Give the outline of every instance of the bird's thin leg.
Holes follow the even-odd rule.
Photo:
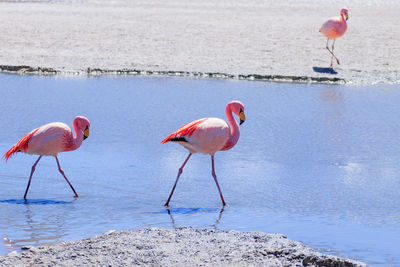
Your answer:
[[[181,174],[182,174],[183,170],[184,167],[192,154],[193,153],[189,153],[188,157],[186,159],[182,165],[179,169],[177,177],[171,192],[168,198],[168,199],[164,205],[164,206],[168,206],[171,198],[173,194],[178,181]]]
[[[336,39],[334,39],[332,46],[332,54],[335,58],[336,60],[338,65],[340,65],[338,58],[334,55],[333,50],[334,52],[334,47]]]
[[[39,156],[39,157],[32,167],[30,176],[27,186],[24,196],[24,199],[26,199],[27,193],[30,186],[31,180],[36,167],[36,166],[41,158],[43,156]]]
[[[330,53],[332,55],[331,59],[331,63],[330,67],[334,66],[333,65],[332,60],[334,58],[336,59],[338,64],[340,65],[339,61],[335,55],[334,55],[333,51],[335,40],[336,39],[334,39],[332,47],[332,51],[330,50],[328,45],[329,41],[329,38],[327,38],[326,48]]]
[[[333,65],[333,60],[334,56],[332,54],[331,56],[331,61],[330,66],[332,69]]]
[[[211,155],[212,167],[212,175],[214,179],[216,184],[219,191],[220,196],[222,201],[222,205],[225,206],[226,204],[223,197],[220,187],[218,183],[217,178],[215,173],[214,162],[214,155]]]
[[[75,197],[78,197],[78,195],[72,185],[69,181],[64,172],[61,168],[59,161],[57,156],[55,156],[56,161],[58,166],[59,171],[63,176],[70,186],[75,195]]]
[[[329,46],[329,38],[327,38],[326,48],[331,54],[331,62],[330,66],[332,69],[333,65],[333,56],[331,51],[330,50],[328,44]]]

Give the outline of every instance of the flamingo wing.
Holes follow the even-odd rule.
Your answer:
[[[3,155],[3,159],[4,157],[6,161],[14,154],[21,151],[25,151],[28,149],[28,145],[30,138],[40,129],[38,128],[36,129],[35,129],[23,137],[12,147]]]
[[[184,138],[187,137],[191,137],[192,135],[201,123],[207,120],[207,118],[202,118],[204,119],[199,119],[186,124],[180,127],[176,132],[172,133],[160,142],[163,143],[163,144],[170,141],[179,141],[186,142],[188,141]]]

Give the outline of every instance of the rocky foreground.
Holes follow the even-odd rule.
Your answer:
[[[328,255],[324,255],[310,248],[299,242],[293,241],[280,234],[268,234],[257,232],[244,233],[231,230],[194,229],[189,227],[170,229],[151,228],[134,231],[111,231],[104,235],[79,241],[62,243],[50,246],[32,247],[24,247],[22,253],[13,252],[5,256],[0,256],[0,266],[131,266],[135,265],[146,266],[366,266],[364,263]]]

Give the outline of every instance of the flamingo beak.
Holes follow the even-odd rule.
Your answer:
[[[83,140],[84,140],[89,137],[89,128],[87,127],[84,132],[84,135]]]
[[[349,17],[348,14],[349,13],[344,13],[346,21],[347,21]]]
[[[243,111],[242,110],[239,114],[240,122],[240,126],[244,121],[245,123],[246,117],[245,119],[245,115]]]

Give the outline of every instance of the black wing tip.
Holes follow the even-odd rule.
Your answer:
[[[172,138],[168,141],[177,142],[189,142],[184,138],[186,137],[174,137]]]

